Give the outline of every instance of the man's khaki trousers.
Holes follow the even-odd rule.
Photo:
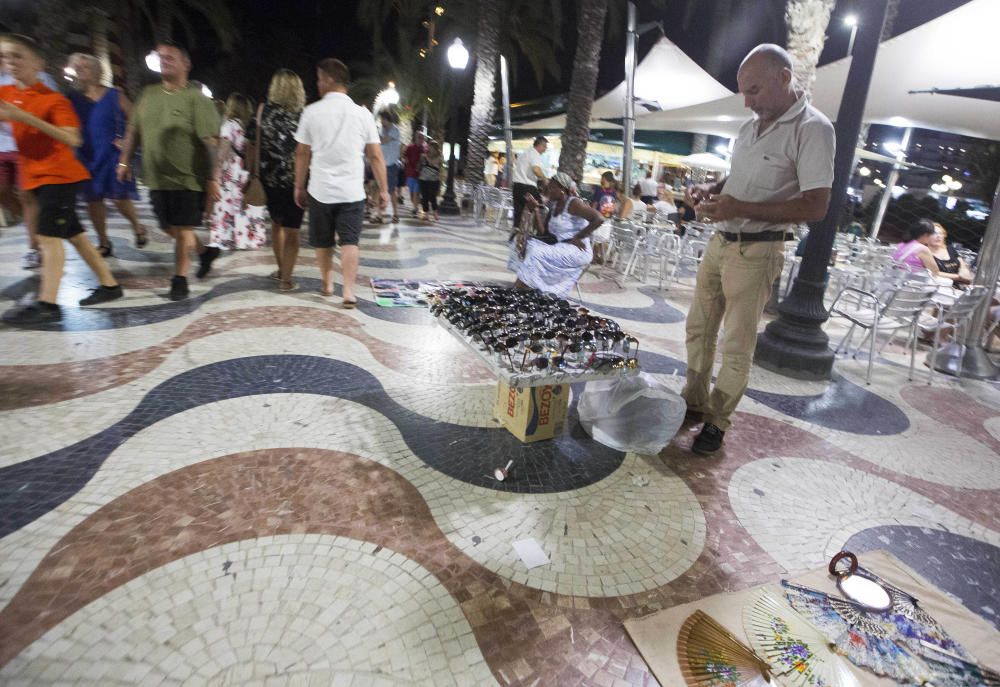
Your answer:
[[[686,384],[682,393],[690,410],[703,413],[705,422],[714,424],[724,431],[728,429],[731,417],[747,387],[756,343],[758,323],[771,291],[772,282],[781,272],[784,258],[782,241],[742,242],[729,242],[717,232],[709,241],[698,272],[694,297],[686,323],[686,341],[688,361]],[[722,364],[714,388],[709,392],[720,323],[723,329],[722,348]]]

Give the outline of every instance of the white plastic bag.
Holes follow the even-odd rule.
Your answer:
[[[683,398],[648,374],[641,373],[616,380],[588,382],[581,395],[578,406],[579,417],[584,430],[595,440],[607,446],[618,450],[643,454],[658,454],[678,432],[686,412],[686,404]]]

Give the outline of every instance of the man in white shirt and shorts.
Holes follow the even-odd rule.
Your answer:
[[[372,113],[352,101],[347,93],[350,76],[347,66],[339,60],[328,57],[317,64],[317,85],[322,99],[304,108],[295,137],[298,144],[295,156],[295,200],[298,205],[309,210],[309,235],[311,245],[315,248],[322,279],[322,295],[333,296],[333,251],[335,243],[340,246],[343,282],[343,308],[356,308],[357,301],[353,293],[359,261],[358,244],[363,223],[365,202],[364,175],[364,157],[369,162],[379,189],[380,207],[384,209],[389,201],[386,169],[380,146],[380,139]]]
[[[548,142],[544,136],[538,136],[534,141],[532,147],[520,154],[513,167],[512,180],[513,210],[514,214],[513,225],[515,229],[520,227],[521,216],[525,205],[524,194],[530,194],[540,202],[541,196],[538,186],[547,182],[544,175],[542,155],[546,151]]]
[[[694,297],[686,324],[688,365],[684,395],[690,414],[700,415],[705,422],[691,449],[698,454],[711,454],[720,448],[732,416],[748,384],[760,317],[775,278],[780,274],[783,263],[783,242],[793,224],[823,219],[829,205],[834,172],[834,130],[828,118],[809,104],[807,96],[794,90],[791,59],[785,50],[774,44],[762,44],[751,50],[740,66],[737,77],[739,89],[755,116],[740,127],[732,155],[730,176],[717,183],[689,187],[684,201],[696,209],[698,216],[718,223],[718,228],[710,240],[698,272]],[[713,390],[709,391],[720,324],[723,328],[722,363]]]

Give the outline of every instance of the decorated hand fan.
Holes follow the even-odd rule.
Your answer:
[[[930,668],[902,644],[894,641],[895,629],[886,617],[875,615],[857,603],[828,595],[820,591],[797,585],[781,580],[789,603],[804,618],[813,625],[845,655],[856,665],[866,667],[876,673],[904,683],[922,684],[931,678]]]
[[[933,673],[932,681],[936,687],[1000,686],[1000,675],[986,667],[978,665],[973,657],[928,613],[919,604],[918,599],[908,592],[890,583],[873,572],[860,566],[855,555],[847,551],[841,551],[830,561],[829,572],[837,578],[838,589],[852,600],[857,601],[877,618],[883,618],[891,631],[890,638],[904,645],[910,652],[924,661]],[[865,604],[862,599],[870,601],[872,587],[885,595],[885,604]],[[869,592],[859,596],[853,595],[849,582],[856,582],[858,587]],[[848,567],[844,569],[841,562],[848,562]]]
[[[809,624],[783,601],[778,599],[766,590],[761,590],[743,609],[744,628],[755,652],[765,658],[777,680],[790,687],[857,687],[858,683],[842,657],[836,654],[829,643],[818,630]]]
[[[679,633],[677,647],[679,664],[688,686],[729,687],[768,687],[773,684],[770,680],[770,672],[766,663],[715,620],[699,609],[686,619]]]

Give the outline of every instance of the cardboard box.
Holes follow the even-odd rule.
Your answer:
[[[565,423],[571,388],[569,384],[551,385],[516,389],[498,381],[494,415],[510,432],[523,442],[528,443],[552,438],[561,434]]]

